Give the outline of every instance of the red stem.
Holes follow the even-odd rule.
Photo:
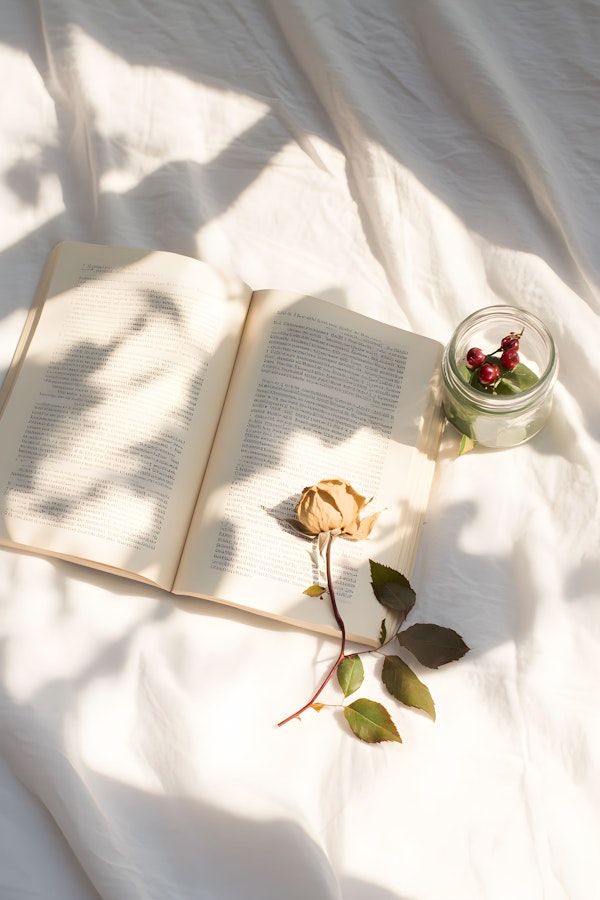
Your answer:
[[[338,667],[344,658],[346,638],[345,625],[337,607],[331,574],[331,548],[335,535],[329,534],[326,551],[326,565],[327,587],[330,598],[333,613],[341,632],[341,643],[339,655],[316,692],[308,702],[301,708],[293,714],[278,723],[277,728],[296,718],[299,718],[301,714],[311,707],[328,683]]]

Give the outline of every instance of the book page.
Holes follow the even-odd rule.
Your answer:
[[[39,307],[37,324],[28,343],[22,342],[0,422],[0,541],[128,572],[170,589],[221,411],[251,294],[248,287],[200,262],[170,253],[69,243],[58,246],[40,283],[49,296]]]
[[[174,592],[210,596],[263,614],[337,634],[328,602],[302,595],[312,583],[325,584],[323,567],[314,542],[300,537],[283,521],[293,513],[303,488],[325,478],[338,477],[349,481],[358,492],[373,499],[370,510],[383,510],[370,540],[355,543],[338,539],[333,553],[336,594],[349,634],[360,641],[376,643],[384,612],[370,589],[369,557],[410,574],[431,483],[441,424],[432,396],[433,375],[438,370],[442,347],[436,342],[396,329],[312,298],[278,292],[257,292],[254,296],[224,412],[175,586]]]

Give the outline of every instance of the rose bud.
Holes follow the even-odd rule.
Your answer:
[[[345,537],[351,540],[361,540],[368,537],[379,515],[377,512],[361,519],[361,513],[370,501],[355,491],[347,481],[340,479],[325,479],[312,486],[305,488],[296,507],[296,514],[300,523],[307,534],[316,535],[326,533],[331,533]]]

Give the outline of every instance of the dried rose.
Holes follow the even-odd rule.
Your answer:
[[[325,479],[312,486],[304,488],[300,499],[296,507],[296,514],[303,529],[308,535],[316,535],[330,533],[355,541],[366,539],[369,535],[380,512],[361,517],[362,512],[371,501],[357,493],[347,481],[340,479]]]

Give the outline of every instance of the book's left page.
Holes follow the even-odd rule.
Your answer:
[[[201,262],[172,253],[65,242],[50,254],[35,302],[3,390],[0,423],[0,544],[66,558],[99,568],[117,571],[170,589],[221,412],[251,295],[250,287]]]

